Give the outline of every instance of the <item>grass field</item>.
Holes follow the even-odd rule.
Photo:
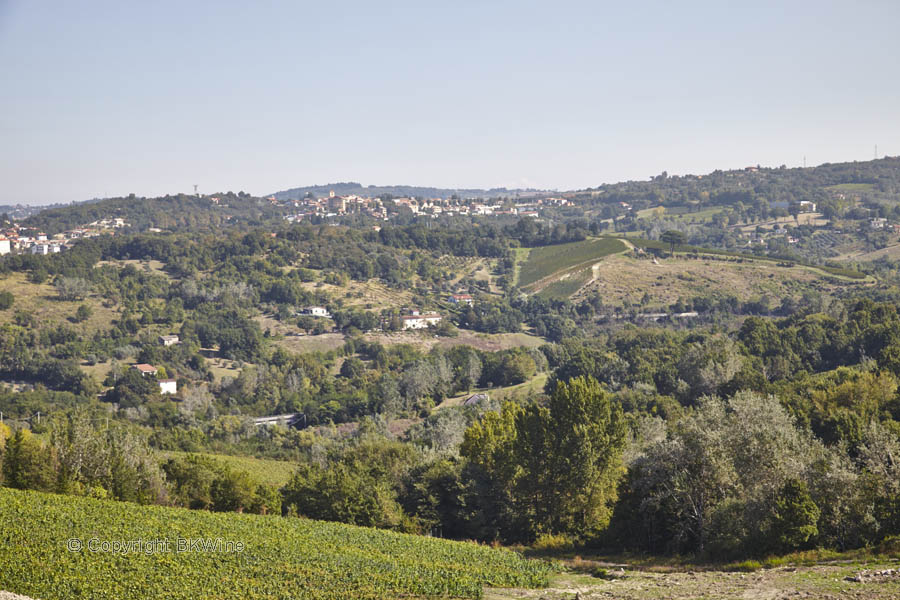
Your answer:
[[[634,307],[647,294],[648,301],[643,310],[666,308],[680,298],[688,299],[697,296],[718,296],[735,295],[741,298],[751,298],[763,296],[778,298],[789,296],[798,297],[804,292],[828,294],[848,285],[861,285],[853,280],[841,281],[816,269],[803,266],[783,267],[772,261],[748,261],[705,259],[693,259],[681,254],[659,260],[657,265],[647,258],[639,259],[624,255],[610,257],[601,262],[594,271],[597,278],[574,295],[576,302],[590,294],[599,294],[605,304],[616,306],[626,303]]]
[[[546,343],[543,338],[526,333],[500,333],[496,334],[478,333],[470,330],[460,329],[457,337],[438,337],[425,332],[417,332],[413,331],[386,333],[368,333],[363,336],[367,341],[376,341],[386,346],[400,344],[410,344],[422,351],[427,351],[436,345],[444,349],[460,345],[467,345],[486,351],[495,351],[518,347],[536,347]]]
[[[874,184],[866,183],[845,183],[825,187],[824,189],[831,192],[847,194],[869,192],[874,190]]]
[[[250,457],[219,454],[202,454],[198,455],[211,459],[236,471],[247,473],[258,484],[280,487],[287,484],[297,467],[294,463],[283,461]],[[175,451],[167,451],[159,453],[164,460],[172,457],[187,456],[192,453]]]
[[[50,283],[36,284],[28,281],[24,273],[13,272],[0,279],[0,291],[10,291],[15,298],[13,306],[8,310],[0,311],[0,323],[12,322],[16,311],[20,310],[33,314],[36,324],[44,326],[51,325],[56,326],[63,325],[84,334],[92,334],[96,331],[109,328],[112,320],[118,318],[118,311],[103,306],[98,296],[90,296],[78,301],[59,301],[57,291]],[[73,323],[68,320],[73,316],[80,304],[87,304],[92,310],[92,316],[82,323]]]
[[[774,256],[761,256],[725,250],[704,248],[688,245],[679,245],[675,247],[676,253],[691,253],[730,257],[752,261],[776,263],[789,262],[802,265],[836,277],[851,280],[869,280],[868,276],[855,270],[850,269],[808,264],[792,259],[785,259]],[[636,247],[669,251],[671,247],[660,240],[649,240],[631,237],[627,240]]]
[[[700,223],[710,221],[712,217],[724,211],[724,207],[715,207],[693,212],[689,212],[687,207],[675,207],[671,208],[661,207],[655,207],[637,211],[637,218],[651,219],[658,215],[665,219]],[[663,211],[659,211],[658,208],[663,208]]]
[[[207,359],[207,364],[214,377],[217,382],[222,380],[225,377],[235,378],[240,375],[241,369],[237,368],[238,362],[215,356]]]
[[[471,395],[477,393],[486,393],[490,395],[492,399],[503,401],[520,400],[524,400],[533,395],[542,393],[548,377],[548,373],[540,373],[531,379],[523,383],[512,386],[500,388],[482,388],[474,389],[464,394],[445,399],[442,403],[435,407],[435,410],[458,406],[467,398]]]
[[[323,291],[335,298],[343,298],[345,306],[357,306],[377,311],[387,308],[393,308],[410,304],[412,297],[412,292],[405,290],[399,290],[388,287],[377,279],[371,279],[365,282],[349,281],[345,286],[337,286],[320,282],[310,282],[302,284],[304,288],[311,291]]]
[[[170,278],[168,273],[164,269],[166,263],[156,260],[125,259],[127,260],[106,260],[97,262],[96,267],[100,267],[106,265],[112,265],[121,268],[130,265],[140,270],[150,271],[155,274]]]
[[[620,240],[608,237],[590,239],[578,242],[540,247],[531,249],[525,262],[519,269],[518,283],[520,287],[527,288],[544,279],[562,271],[626,250],[625,244]]]
[[[296,518],[196,511],[22,491],[0,488],[0,589],[48,600],[145,598],[247,600],[268,598],[335,599],[368,599],[449,597],[480,598],[485,586],[527,588],[546,586],[550,570],[547,563],[527,560],[513,552],[478,545]],[[144,539],[144,547],[115,551],[112,542],[126,543]],[[191,549],[177,540],[203,540],[204,547]],[[164,540],[168,543],[148,546],[154,540]]]

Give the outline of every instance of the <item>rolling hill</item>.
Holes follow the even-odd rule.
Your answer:
[[[272,193],[276,199],[283,200],[300,199],[309,194],[321,197],[327,195],[332,191],[338,195],[355,195],[373,197],[388,194],[399,197],[422,197],[447,199],[454,195],[463,198],[477,197],[481,198],[505,196],[529,195],[546,190],[524,189],[508,189],[504,187],[487,189],[471,188],[443,188],[424,186],[396,185],[388,185],[384,186],[370,185],[365,186],[356,182],[339,182],[328,184],[299,187]]]
[[[606,304],[632,303],[640,301],[646,295],[645,307],[664,307],[678,299],[707,294],[751,297],[789,295],[801,295],[805,290],[817,293],[832,292],[841,287],[867,285],[873,281],[855,272],[727,252],[689,247],[679,248],[675,255],[655,260],[646,250],[662,250],[665,244],[647,240],[601,237],[583,241],[531,249],[524,253],[518,269],[518,286],[527,293],[554,299],[582,299],[591,294],[600,294]]]

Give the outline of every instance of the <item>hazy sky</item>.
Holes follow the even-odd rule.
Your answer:
[[[198,183],[201,192],[240,190],[261,194],[301,185],[353,180],[368,184],[412,184],[454,187],[530,186],[569,189],[669,172],[683,174],[760,164],[771,166],[811,164],[871,159],[877,143],[880,155],[900,155],[900,15],[899,1],[677,2],[372,1],[356,2],[0,0],[0,203],[49,203],[125,194],[152,195],[190,191]]]

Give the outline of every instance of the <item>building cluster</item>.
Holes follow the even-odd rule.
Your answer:
[[[97,220],[82,227],[51,235],[45,233],[33,227],[27,227],[14,224],[0,231],[0,256],[12,253],[28,253],[38,255],[45,255],[59,253],[69,248],[74,240],[99,236],[105,233],[111,233],[116,229],[129,226],[121,218]]]
[[[26,253],[46,255],[62,251],[66,246],[67,240],[58,235],[50,237],[45,233],[32,228],[20,227],[14,224],[0,232],[0,256],[12,253]]]
[[[480,198],[457,199],[397,197],[388,200],[380,198],[364,197],[354,195],[340,196],[332,192],[326,197],[308,197],[303,199],[286,201],[287,205],[298,210],[284,218],[290,222],[297,222],[314,217],[333,217],[356,214],[361,214],[381,220],[388,220],[405,212],[417,215],[437,217],[443,215],[468,216],[514,216],[539,218],[542,209],[548,206],[567,206],[572,204],[571,200],[561,197],[537,198],[511,203],[491,203]],[[280,202],[271,196],[268,201],[276,204]]]

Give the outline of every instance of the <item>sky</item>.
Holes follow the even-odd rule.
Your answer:
[[[893,0],[744,2],[471,1],[264,1],[0,0],[0,204],[41,204],[126,195],[152,196],[183,192],[244,191],[259,195],[299,186],[344,181],[453,187],[531,187],[566,190],[657,175],[699,173],[759,164],[797,166],[873,158],[877,143],[879,156],[900,154],[900,2]]]

